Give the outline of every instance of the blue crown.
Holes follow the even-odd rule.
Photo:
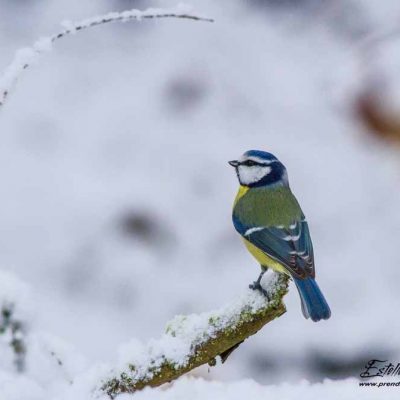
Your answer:
[[[271,161],[275,160],[278,161],[277,157],[275,156],[271,153],[263,151],[257,150],[250,150],[246,152],[243,154],[247,157],[251,157],[252,156],[260,158],[267,161]]]

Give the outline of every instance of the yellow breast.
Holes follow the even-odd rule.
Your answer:
[[[265,266],[279,272],[288,274],[288,272],[284,266],[270,257],[264,252],[250,242],[244,238],[243,239],[243,240],[248,250],[262,266]]]
[[[244,243],[249,251],[261,265],[270,268],[279,272],[288,274],[286,268],[281,264],[270,257],[264,252],[244,238],[243,239]],[[234,202],[234,208],[241,197],[242,197],[246,194],[249,189],[249,187],[244,186],[240,185],[239,189]]]
[[[240,185],[238,192],[234,201],[234,203],[233,207],[235,207],[237,203],[240,199],[242,197],[246,194],[249,189],[249,187]]]

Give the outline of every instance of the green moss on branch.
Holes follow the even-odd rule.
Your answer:
[[[268,285],[268,290],[270,301],[258,293],[250,291],[243,297],[237,301],[217,311],[196,315],[177,317],[167,325],[166,332],[158,344],[161,348],[164,339],[168,345],[176,343],[180,352],[178,356],[167,349],[165,353],[155,352],[153,346],[149,346],[147,362],[143,365],[133,363],[128,365],[124,371],[114,372],[115,376],[106,381],[101,388],[112,397],[125,392],[132,393],[147,386],[155,387],[171,381],[199,366],[204,364],[215,365],[216,357],[221,356],[223,362],[229,355],[231,350],[236,348],[240,343],[258,331],[266,324],[285,313],[286,309],[282,297],[287,293],[289,277],[280,274],[274,274]],[[181,352],[187,350],[182,358]]]

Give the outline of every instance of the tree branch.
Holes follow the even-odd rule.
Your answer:
[[[50,51],[54,42],[64,37],[95,26],[116,22],[126,22],[134,20],[168,18],[187,19],[197,21],[213,22],[213,19],[200,17],[176,10],[164,10],[150,9],[143,11],[133,10],[109,13],[101,16],[86,19],[77,23],[64,22],[65,29],[58,33],[48,37],[42,38],[35,42],[32,47],[22,49],[17,51],[13,61],[6,69],[0,80],[0,109],[4,104],[9,95],[11,89],[13,88],[22,72],[32,65],[42,53]]]
[[[155,387],[168,382],[203,364],[215,365],[217,356],[222,356],[223,361],[242,342],[262,328],[265,324],[282,315],[286,310],[282,297],[287,293],[289,279],[286,275],[274,273],[266,286],[271,301],[258,292],[249,290],[243,297],[219,310],[198,315],[180,316],[176,317],[167,324],[166,332],[160,339],[151,341],[145,346],[134,345],[132,349],[127,348],[123,357],[130,361],[118,371],[113,371],[114,376],[103,383],[102,389],[112,397],[124,392],[132,393],[147,386]]]

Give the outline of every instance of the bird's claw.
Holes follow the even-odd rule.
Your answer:
[[[253,282],[253,283],[249,285],[249,288],[253,290],[259,289],[258,288],[259,284],[257,282]]]
[[[253,290],[257,290],[261,292],[268,300],[269,302],[270,300],[270,298],[268,292],[263,288],[259,282],[256,281],[249,285],[249,288]]]

